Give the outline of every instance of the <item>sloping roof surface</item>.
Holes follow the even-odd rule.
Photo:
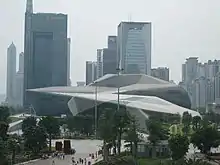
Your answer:
[[[127,86],[134,84],[167,84],[165,85],[170,84],[172,83],[166,81],[155,78],[151,76],[140,74],[123,74],[119,75],[115,74],[109,74],[111,75],[106,75],[99,79],[95,81],[96,82],[89,85],[92,86],[98,86],[113,87],[117,87],[115,88]]]

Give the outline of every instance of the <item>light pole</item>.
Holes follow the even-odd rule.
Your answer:
[[[95,137],[97,140],[97,83],[95,80],[94,84],[95,82]]]
[[[36,112],[33,106],[34,105],[30,105],[29,110],[30,108],[30,115],[36,117]]]
[[[117,109],[119,112],[120,106],[120,102],[119,104],[120,98],[120,93],[119,95],[120,89],[119,85],[118,87],[118,93],[117,91],[118,95],[118,96],[117,100],[118,98],[117,103]],[[121,72],[122,71],[124,70],[121,68],[116,68],[118,79]]]

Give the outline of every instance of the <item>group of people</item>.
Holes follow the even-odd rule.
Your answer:
[[[79,158],[77,161],[74,156],[72,157],[71,162],[72,160],[72,165],[92,165],[92,160],[98,159],[98,155],[101,153],[97,152],[95,154],[91,154],[87,155],[90,157],[84,158]],[[65,158],[65,154],[60,152],[55,152],[54,154],[53,152],[52,158],[58,158],[59,159],[64,160]],[[55,165],[55,160],[53,159],[52,164],[53,165]]]
[[[65,157],[65,154],[60,152],[56,152],[54,153],[53,153],[52,157],[55,158],[55,157],[59,159],[63,159],[64,161]]]
[[[92,159],[93,161],[96,157],[97,160],[98,156],[98,153],[94,154],[89,154],[89,157],[88,158],[84,158],[83,160],[83,158],[79,158],[79,160],[75,160],[74,156],[73,158],[72,156],[72,164],[75,165],[91,165],[92,163]]]
[[[73,165],[77,165],[81,164],[82,165],[87,165],[87,160],[88,159],[84,158],[85,159],[79,158],[79,160],[75,160],[73,156],[72,159],[72,163]],[[88,165],[91,165],[91,161],[88,160]]]

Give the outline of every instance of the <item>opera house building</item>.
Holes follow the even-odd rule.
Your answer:
[[[52,87],[27,90],[28,100],[29,104],[34,107],[36,114],[41,116],[50,115],[59,116],[63,114],[71,115],[86,114],[94,114],[94,109],[96,106],[99,112],[105,109],[116,109],[118,104],[118,95],[119,97],[119,104],[124,107],[133,115],[137,117],[141,125],[145,123],[146,118],[151,114],[168,114],[173,115],[178,114],[182,115],[186,110],[193,116],[200,115],[197,111],[190,110],[191,106],[190,98],[185,90],[178,85],[165,81],[147,75],[135,74],[124,74],[120,75],[110,74],[111,75],[106,75],[87,86],[75,87]]]

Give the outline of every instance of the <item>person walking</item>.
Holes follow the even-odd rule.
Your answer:
[[[72,164],[75,164],[75,161],[73,156],[72,159]]]
[[[53,160],[52,163],[52,165],[55,165],[55,160]]]

